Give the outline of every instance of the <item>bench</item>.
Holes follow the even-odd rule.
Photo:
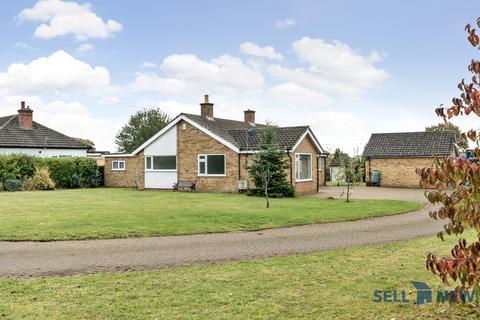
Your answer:
[[[190,191],[195,191],[196,193],[196,181],[179,180],[178,182],[174,183],[173,188],[174,191],[177,191],[187,189]]]

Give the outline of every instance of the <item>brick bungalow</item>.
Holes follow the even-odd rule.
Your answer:
[[[261,131],[267,126],[255,123],[255,110],[244,111],[244,121],[215,118],[213,114],[213,103],[208,102],[208,95],[201,105],[201,115],[181,113],[159,132],[130,154],[111,154],[105,156],[105,185],[111,187],[132,187],[140,189],[172,189],[173,184],[179,180],[197,181],[197,191],[204,192],[236,192],[252,185],[246,167],[252,162],[252,156],[258,149]],[[327,154],[319,143],[309,126],[298,126],[294,127],[275,127],[274,137],[278,145],[285,150],[285,156],[289,164],[287,175],[289,181],[295,188],[298,194],[307,194],[316,193],[320,185],[325,185],[325,161]]]
[[[452,132],[406,132],[402,133],[384,133],[372,134],[364,150],[363,155],[366,161],[366,181],[369,186],[371,182],[371,175],[372,171],[376,170],[380,172],[380,186],[389,187],[399,187],[418,188],[420,179],[416,172],[416,168],[430,167],[434,162],[434,158],[455,155],[455,134]]]

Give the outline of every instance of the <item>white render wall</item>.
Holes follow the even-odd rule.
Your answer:
[[[42,157],[56,157],[61,156],[82,157],[87,157],[87,150],[83,149],[54,149],[32,148],[0,148],[0,155],[21,154],[25,154],[33,156]]]
[[[144,156],[156,156],[177,155],[177,129],[175,125],[144,149]],[[145,170],[145,188],[171,189],[177,180],[177,170]],[[177,166],[178,164],[178,158],[177,160]]]
[[[177,155],[177,132],[176,125],[172,127],[153,142],[145,148],[144,153],[145,156],[150,155]]]

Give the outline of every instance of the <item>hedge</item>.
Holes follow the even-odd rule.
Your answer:
[[[41,158],[24,155],[5,155],[0,157],[0,182],[5,183],[6,180],[13,179],[23,180],[33,176],[37,167],[44,167],[49,168],[50,176],[57,188],[72,188],[93,187],[98,186],[100,174],[95,159],[83,157],[61,158]]]

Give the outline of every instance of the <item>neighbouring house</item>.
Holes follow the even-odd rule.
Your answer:
[[[85,157],[89,147],[79,141],[33,121],[33,111],[29,106],[25,107],[25,102],[21,102],[21,106],[17,114],[3,117],[0,117],[0,155],[17,154],[24,154],[41,157]]]
[[[200,115],[181,113],[159,132],[130,154],[115,154],[105,155],[105,185],[113,187],[135,187],[139,189],[172,189],[173,184],[178,180],[197,181],[197,191],[206,192],[237,192],[252,186],[246,167],[250,165],[254,154],[259,148],[261,132],[266,126],[255,122],[255,110],[244,111],[244,121],[215,118],[213,112],[213,104],[208,101],[207,95],[204,102],[200,104]],[[287,178],[299,194],[316,193],[320,185],[325,185],[325,159],[327,154],[321,146],[309,126],[298,126],[294,127],[274,127],[274,137],[277,144],[285,150],[285,157],[289,164]]]
[[[405,132],[403,133],[382,133],[372,134],[364,150],[363,155],[365,159],[367,185],[371,184],[371,173],[375,170],[380,171],[380,186],[389,187],[419,187],[420,178],[416,173],[416,168],[430,167],[434,162],[434,158],[455,155],[456,151],[456,145],[455,134],[452,132]]]

